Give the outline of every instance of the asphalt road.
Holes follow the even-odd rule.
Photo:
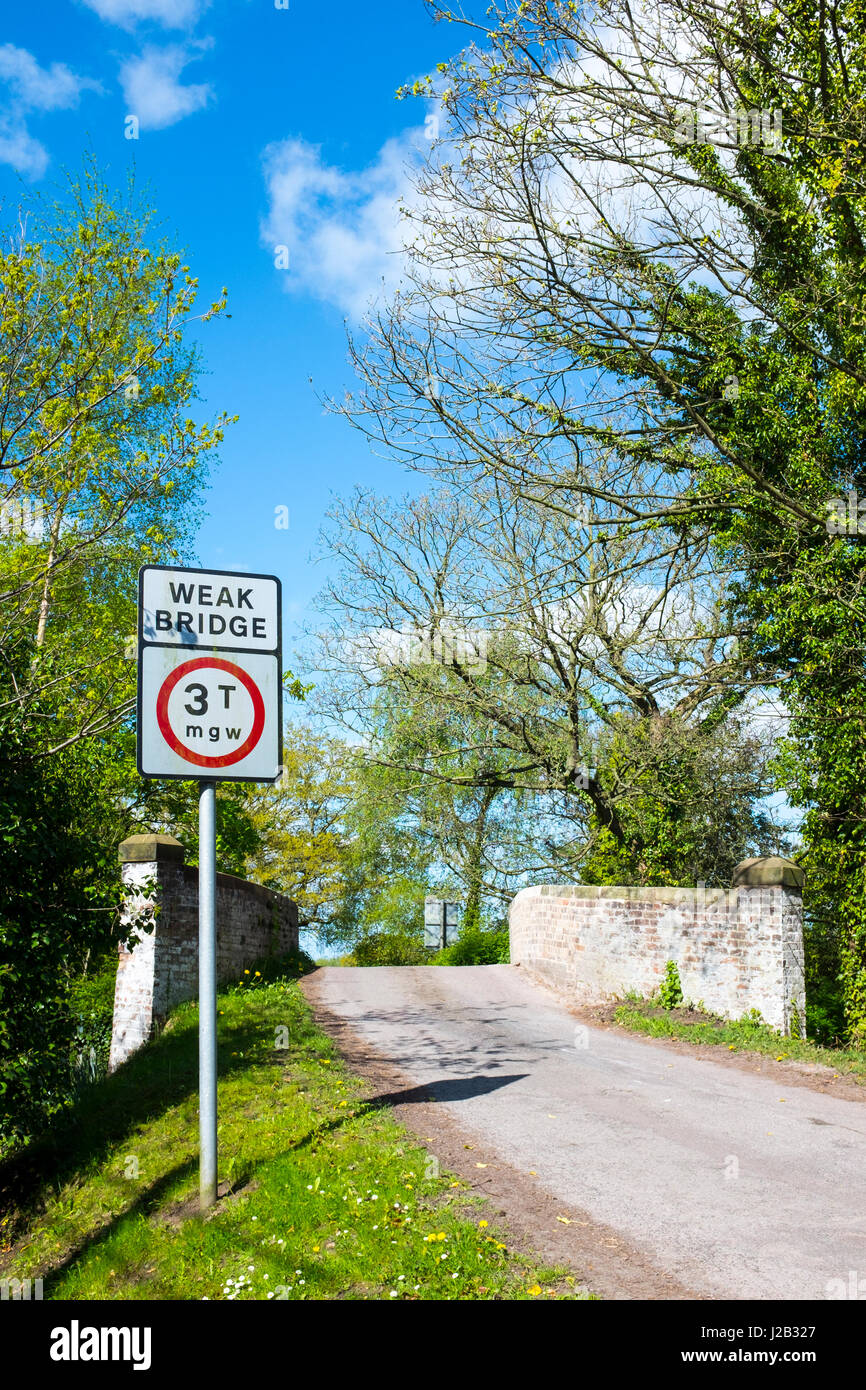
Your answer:
[[[826,1299],[828,1280],[849,1281],[853,1270],[866,1298],[866,1105],[673,1051],[610,1030],[584,1027],[555,996],[511,966],[458,968],[326,968],[316,974],[315,996],[375,1052],[388,1060],[444,1107],[458,1124],[522,1174],[533,1170],[549,1194],[619,1232],[664,1272],[708,1298]]]

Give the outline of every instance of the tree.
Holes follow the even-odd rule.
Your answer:
[[[189,543],[208,454],[220,440],[225,416],[211,429],[186,418],[195,394],[197,355],[183,339],[192,318],[195,284],[179,257],[153,236],[148,213],[132,192],[126,199],[111,197],[90,165],[60,207],[34,209],[0,248],[0,875],[0,1119],[6,1140],[20,1141],[71,1096],[76,978],[117,945],[117,844],[136,824],[137,779],[133,761],[134,633],[138,567],[144,562],[177,558]],[[237,853],[238,833],[247,830],[244,852],[252,847],[249,829],[237,815],[221,848]],[[174,787],[176,808],[185,795]]]
[[[325,945],[347,945],[376,936],[419,942],[423,932],[423,900],[428,884],[428,853],[414,834],[403,805],[369,766],[362,747],[316,731],[310,724],[292,727],[285,737],[283,775],[276,785],[244,788],[244,806],[259,843],[245,860],[246,874],[297,901],[300,921]]]
[[[334,509],[330,543],[345,564],[322,600],[332,619],[318,664],[331,664],[334,679],[321,695],[330,714],[369,740],[369,756],[383,766],[422,827],[438,826],[435,849],[469,887],[471,910],[477,909],[482,856],[486,891],[508,898],[522,875],[599,863],[597,841],[614,846],[631,882],[715,881],[749,850],[766,844],[770,825],[752,809],[767,788],[756,740],[729,716],[749,694],[751,682],[724,616],[724,577],[702,547],[676,541],[660,553],[652,543],[611,522],[601,534],[501,485],[476,484],[458,493],[449,488],[394,504],[364,493]],[[731,798],[708,804],[706,794],[714,779]],[[659,833],[665,814],[689,836]],[[499,826],[492,821],[497,807],[506,808]]]
[[[70,1096],[73,1023],[69,994],[72,978],[83,971],[91,953],[100,953],[110,941],[117,894],[116,846],[105,832],[103,805],[93,796],[96,780],[89,747],[68,748],[48,761],[40,757],[39,728],[23,717],[15,701],[7,701],[0,714],[0,881],[4,886],[0,903],[0,1151],[32,1134]],[[9,672],[0,668],[0,696],[8,696],[11,680]]]
[[[82,737],[97,737],[124,722],[133,710],[134,695],[128,645],[134,626],[136,570],[143,561],[176,557],[190,536],[207,457],[221,440],[226,416],[212,426],[195,424],[186,414],[195,395],[196,352],[183,338],[193,318],[196,283],[180,256],[152,236],[151,216],[131,188],[125,200],[110,195],[90,162],[81,179],[71,181],[66,202],[48,210],[39,205],[9,231],[0,259],[0,506],[8,538],[0,548],[0,655],[17,674],[10,696],[24,713],[45,719],[42,693],[52,691],[52,735],[40,754],[46,756]],[[12,656],[31,643],[36,645],[26,669]],[[222,310],[224,299],[198,316],[203,322]]]
[[[429,888],[443,898],[457,898],[462,903],[461,932],[475,931],[492,915],[500,918],[503,906],[523,884],[531,858],[520,826],[524,806],[510,785],[509,756],[495,746],[491,725],[447,698],[448,676],[429,650],[415,669],[412,682],[403,679],[402,660],[381,669],[377,690],[371,691],[371,722],[364,767],[365,801],[372,796],[392,805],[391,816],[401,816],[412,829],[413,837],[425,848],[435,880]],[[411,637],[403,656],[412,657]],[[458,646],[457,634],[449,634],[451,644]]]
[[[711,886],[729,886],[736,866],[747,857],[763,853],[787,853],[789,836],[762,803],[762,794],[770,784],[771,746],[750,727],[748,719],[734,715],[704,728],[700,740],[683,721],[663,715],[661,722],[623,720],[608,738],[603,775],[615,782],[621,767],[635,762],[634,744],[655,743],[656,755],[647,759],[619,808],[620,838],[595,824],[592,851],[579,865],[583,883],[658,885],[679,885],[703,882]]]
[[[325,938],[342,927],[347,891],[348,834],[344,820],[355,791],[353,775],[355,753],[336,739],[316,733],[310,725],[296,725],[288,729],[284,740],[282,777],[274,786],[244,787],[245,806],[259,842],[255,850],[246,854],[246,872],[257,881],[288,895],[298,904],[300,920]]]
[[[409,215],[412,251],[403,292],[354,355],[365,391],[348,409],[357,423],[414,466],[466,479],[493,478],[567,517],[599,514],[667,545],[708,540],[734,575],[727,608],[751,679],[781,691],[791,716],[788,797],[804,810],[805,861],[821,881],[815,900],[843,922],[842,964],[851,1037],[866,1038],[866,793],[863,568],[858,500],[864,485],[864,117],[864,28],[861,2],[718,7],[712,0],[665,0],[653,7],[612,0],[585,9],[559,0],[527,0],[518,7],[493,5],[487,22],[467,22],[477,42],[413,90],[439,96],[447,117],[444,143],[422,176]]]

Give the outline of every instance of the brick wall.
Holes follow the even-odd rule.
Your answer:
[[[737,1019],[756,1008],[766,1023],[788,1034],[795,1016],[802,1033],[805,1021],[805,999],[802,921],[802,871],[790,861],[769,857],[738,865],[731,889],[546,886],[523,889],[512,902],[510,914],[511,958],[578,1001],[601,1002],[634,991],[646,997],[660,985],[668,959],[676,962],[685,998],[727,1018]]]
[[[162,1021],[175,1004],[198,996],[198,871],[184,863],[184,848],[170,836],[132,836],[119,847],[126,903],[123,916],[128,924],[156,924],[150,933],[139,929],[133,950],[120,946],[116,987],[110,1068],[114,1069],[150,1037],[155,1023]],[[235,980],[255,961],[299,947],[298,910],[291,899],[231,875],[217,874],[217,971],[220,982]]]

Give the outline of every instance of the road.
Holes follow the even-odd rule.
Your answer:
[[[451,968],[324,968],[308,979],[310,997],[434,1101],[466,1134],[520,1174],[531,1174],[550,1197],[606,1226],[631,1244],[654,1268],[702,1298],[825,1300],[829,1281],[859,1279],[866,1298],[866,1105],[666,1048],[619,1032],[582,1026],[558,998],[513,966]]]

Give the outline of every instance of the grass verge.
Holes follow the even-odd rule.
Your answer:
[[[697,1044],[709,1044],[724,1047],[731,1051],[746,1051],[771,1055],[777,1060],[796,1060],[828,1067],[835,1073],[849,1075],[855,1080],[866,1081],[866,1052],[860,1049],[829,1048],[801,1039],[784,1037],[758,1019],[746,1018],[736,1021],[729,1021],[693,1008],[667,1010],[652,1001],[629,999],[614,1010],[614,1021],[624,1027],[650,1036],[679,1038]]]
[[[43,1278],[45,1299],[226,1299],[521,1300],[588,1297],[565,1271],[537,1267],[513,1251],[485,1217],[483,1201],[453,1176],[438,1173],[436,1161],[394,1120],[385,1103],[365,1100],[366,1084],[346,1070],[328,1037],[316,1028],[295,978],[265,981],[252,975],[252,982],[219,995],[219,1173],[230,1189],[205,1219],[197,1212],[197,1007],[186,1004],[175,1011],[161,1036],[106,1080],[96,1083],[50,1132],[0,1169],[0,1278]]]

